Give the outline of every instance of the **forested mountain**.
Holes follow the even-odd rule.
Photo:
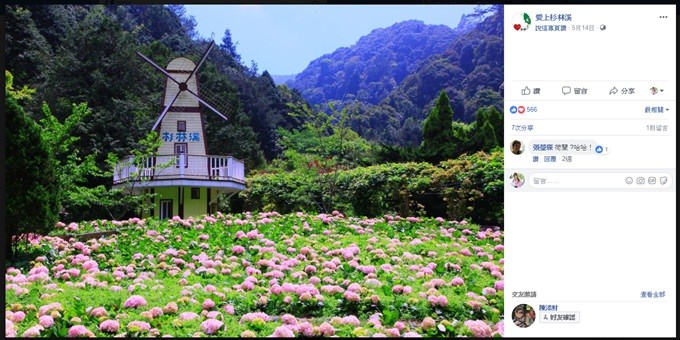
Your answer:
[[[411,20],[397,23],[387,28],[375,29],[369,34],[359,39],[355,45],[338,49],[311,62],[307,68],[286,84],[292,87],[298,89],[311,104],[323,104],[331,100],[355,100],[376,105],[408,75],[418,68],[420,63],[430,56],[444,51],[456,36],[454,30],[444,25],[426,25],[421,21]]]
[[[475,120],[476,114],[480,108],[492,105],[502,112],[503,104],[503,96],[502,91],[504,63],[503,42],[503,6],[495,6],[490,9],[491,14],[473,28],[460,36],[442,53],[431,56],[414,72],[408,76],[376,107],[370,107],[365,115],[375,120],[389,121],[391,126],[387,130],[383,128],[366,137],[381,140],[390,144],[417,145],[420,141],[421,131],[419,127],[432,107],[440,91],[444,90],[450,98],[455,121],[470,123]],[[388,133],[392,129],[396,130],[395,134]]]
[[[289,75],[271,75],[272,78],[277,85],[284,84],[289,81],[294,79],[296,76],[296,74],[291,74]]]
[[[464,16],[455,31],[445,26],[426,25],[418,21],[405,21],[384,29],[378,29],[363,37],[353,46],[339,49],[314,61],[292,81],[287,82],[290,86],[298,89],[309,102],[327,107],[328,102],[335,102],[337,108],[349,107],[352,114],[352,128],[366,138],[392,145],[415,146],[421,142],[421,124],[442,89],[450,96],[455,120],[467,123],[474,121],[477,110],[490,104],[502,109],[502,96],[500,90],[503,79],[503,6],[492,6],[478,9],[473,13]]]

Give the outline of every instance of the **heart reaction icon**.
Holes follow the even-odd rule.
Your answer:
[[[521,26],[520,24],[516,24],[513,26],[515,30],[519,31],[521,27]]]

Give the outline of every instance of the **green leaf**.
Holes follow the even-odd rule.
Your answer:
[[[392,325],[398,320],[400,313],[398,310],[388,309],[383,309],[384,324],[388,325]]]
[[[524,13],[523,17],[525,22],[528,24],[531,24],[531,20],[530,16],[526,13]]]
[[[381,287],[384,294],[388,296],[392,296],[393,295],[391,287],[391,285],[387,284]]]

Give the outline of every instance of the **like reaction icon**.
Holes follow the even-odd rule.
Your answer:
[[[530,95],[531,91],[529,87],[527,86],[525,86],[525,88],[521,90],[521,95]]]

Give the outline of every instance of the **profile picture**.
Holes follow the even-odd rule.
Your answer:
[[[535,312],[534,308],[527,304],[520,304],[513,309],[512,316],[513,321],[516,326],[522,328],[526,328],[532,325],[536,318]]]
[[[514,140],[511,145],[511,152],[516,155],[520,155],[524,150],[524,146],[522,142],[518,140]]]
[[[523,174],[522,173],[514,172],[510,177],[511,183],[513,187],[518,188],[522,187],[525,181],[525,178]]]

